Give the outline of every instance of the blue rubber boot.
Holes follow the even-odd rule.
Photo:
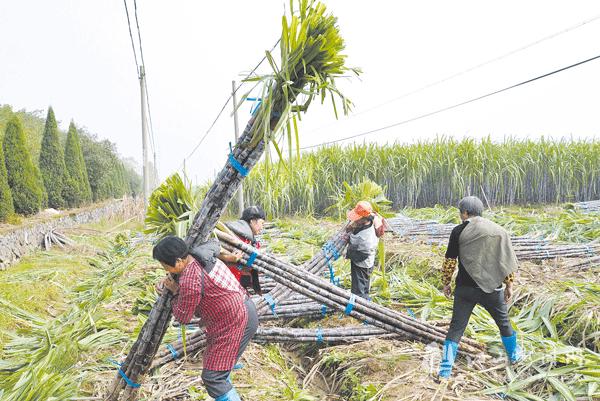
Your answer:
[[[458,343],[450,340],[445,340],[443,350],[442,360],[440,364],[440,368],[438,374],[440,378],[449,378],[451,374],[453,365],[455,361],[457,353],[458,347]]]
[[[517,335],[515,331],[512,336],[506,337],[501,337],[504,347],[511,364],[514,364],[518,362],[522,359],[522,351],[517,341]]]
[[[241,401],[239,395],[235,389],[236,388],[233,388],[225,394],[222,395],[216,398],[215,401]]]

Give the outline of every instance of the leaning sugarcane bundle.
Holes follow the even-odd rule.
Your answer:
[[[252,247],[225,233],[216,231],[216,235],[225,245],[225,249],[237,249],[243,251],[246,255],[245,261],[252,257],[254,261],[253,267],[260,271],[271,274],[274,279],[280,283],[299,293],[303,294],[319,303],[324,304],[328,307],[343,311],[348,315],[391,332],[405,336],[410,339],[427,343],[434,342],[441,343],[445,341],[446,331],[393,310],[388,309],[373,302],[355,296],[348,291],[332,284],[309,272],[299,270],[271,256],[259,253]],[[481,353],[484,348],[481,344],[469,339],[464,339],[461,344],[461,351],[474,356]]]
[[[287,128],[288,138],[293,138],[292,125],[296,127],[296,117],[307,110],[314,97],[319,95],[323,100],[327,93],[340,98],[344,114],[348,111],[351,104],[335,86],[335,78],[343,75],[350,69],[345,66],[345,56],[341,54],[344,48],[344,42],[338,31],[336,17],[326,14],[324,4],[302,0],[297,11],[289,22],[285,16],[282,22],[283,32],[280,40],[281,62],[278,66],[270,52],[266,52],[266,58],[273,69],[272,73],[247,79],[263,85],[261,105],[250,120],[238,142],[229,156],[227,164],[218,175],[208,192],[186,236],[186,241],[190,246],[205,242],[243,179],[259,160],[268,142],[276,140],[283,128]],[[127,386],[121,399],[128,400],[136,399],[139,377],[147,372],[171,319],[171,294],[167,292],[161,296],[153,308],[137,339],[121,367],[107,398],[114,401],[121,398],[121,391]],[[305,102],[298,106],[296,100],[301,94]]]

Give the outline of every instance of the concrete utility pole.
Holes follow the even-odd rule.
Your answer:
[[[239,130],[237,110],[236,85],[236,81],[232,81],[232,92],[233,110],[234,126],[235,142],[237,145],[239,134]],[[239,188],[237,191],[237,197],[239,213],[241,215],[244,209],[244,202],[243,185],[241,182]]]
[[[147,206],[150,195],[148,156],[148,134],[147,130],[146,107],[146,95],[145,76],[144,65],[140,66],[139,76],[141,93],[141,110],[142,132],[143,161],[143,183],[144,205]]]

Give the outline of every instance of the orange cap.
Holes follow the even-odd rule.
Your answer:
[[[356,221],[364,217],[367,217],[373,213],[373,209],[370,203],[366,201],[359,201],[356,205],[352,210],[348,211],[347,218],[351,221]]]

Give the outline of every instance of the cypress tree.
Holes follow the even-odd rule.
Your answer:
[[[0,222],[6,221],[7,217],[14,213],[14,208],[12,194],[9,186],[2,144],[0,144]]]
[[[4,140],[5,164],[7,172],[8,182],[11,189],[13,199],[14,209],[17,213],[28,215],[37,213],[40,209],[43,195],[41,183],[36,176],[36,170],[25,144],[25,138],[22,125],[18,117],[13,116],[7,125]]]
[[[52,107],[49,107],[40,151],[39,166],[46,191],[48,195],[48,203],[49,207],[60,209],[65,206],[65,201],[63,195],[67,174],[65,164],[63,151],[59,140],[58,129],[54,113]]]
[[[92,195],[86,167],[78,134],[74,123],[71,122],[69,128],[65,149],[65,164],[68,176],[65,188],[64,198],[69,206],[78,206],[83,203],[91,203]]]

